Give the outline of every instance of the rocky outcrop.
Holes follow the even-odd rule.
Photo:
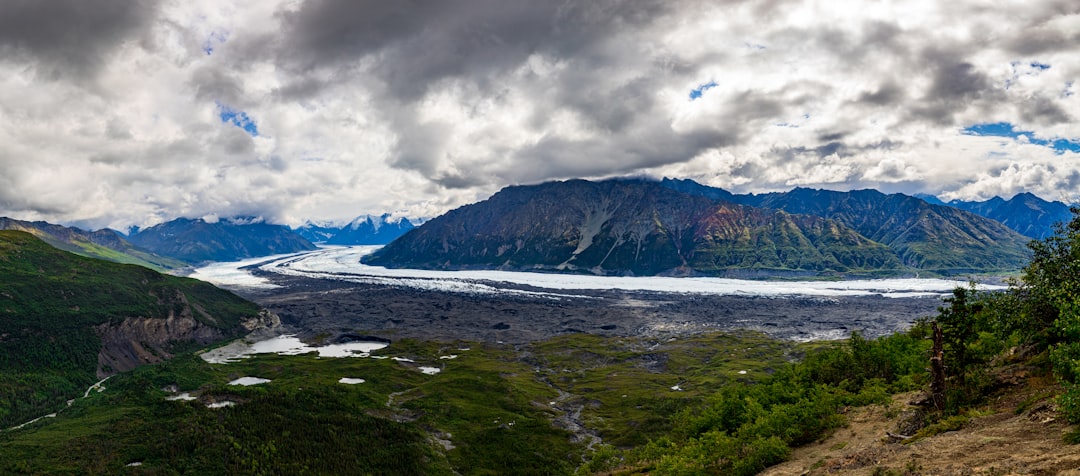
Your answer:
[[[99,325],[94,328],[102,343],[98,356],[97,376],[101,378],[131,369],[144,364],[160,362],[173,356],[173,349],[184,344],[208,345],[235,336],[229,335],[222,329],[209,326],[197,320],[192,313],[192,307],[185,304],[179,313],[171,313],[167,318],[149,318],[141,317],[127,318],[118,323],[112,324],[108,323]],[[256,316],[241,321],[241,329],[250,332],[263,328],[273,328],[282,325],[278,316],[264,309]]]

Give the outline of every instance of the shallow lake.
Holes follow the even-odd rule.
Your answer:
[[[299,355],[313,352],[317,352],[320,357],[338,358],[351,357],[368,357],[372,351],[384,348],[389,344],[381,342],[360,341],[322,346],[311,346],[304,343],[298,338],[293,335],[284,335],[249,344],[242,341],[236,341],[225,346],[205,352],[201,356],[206,362],[218,364],[233,362],[251,355],[272,353],[282,355]]]

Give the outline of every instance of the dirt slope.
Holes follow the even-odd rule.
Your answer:
[[[795,450],[790,461],[771,468],[762,473],[769,476],[812,475],[1067,475],[1080,476],[1080,446],[1069,445],[1062,442],[1062,436],[1070,427],[1058,412],[1050,393],[1055,389],[1045,383],[1046,378],[1031,378],[1028,383],[1003,392],[991,400],[984,409],[987,415],[972,419],[960,429],[906,444],[890,442],[885,432],[895,432],[898,419],[903,412],[912,408],[909,403],[917,395],[912,393],[895,396],[891,405],[878,405],[854,409],[848,414],[850,424],[822,441]]]

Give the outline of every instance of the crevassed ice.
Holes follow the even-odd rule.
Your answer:
[[[324,279],[329,279],[475,294],[526,294],[556,298],[573,296],[552,292],[525,291],[513,288],[524,285],[555,291],[592,290],[618,290],[700,294],[774,296],[797,295],[820,296],[854,296],[879,294],[888,297],[932,296],[946,294],[956,287],[968,284],[957,280],[916,278],[832,281],[760,281],[723,278],[627,277],[576,275],[485,270],[446,271],[386,268],[361,264],[360,258],[377,250],[379,246],[356,246],[352,247],[324,247],[314,251],[282,256],[276,259],[265,258],[229,263],[218,263],[196,270],[194,277],[211,275],[224,284],[244,285],[250,274],[238,268],[264,262],[260,269],[277,273]],[[983,285],[983,289],[997,289],[1002,287]]]

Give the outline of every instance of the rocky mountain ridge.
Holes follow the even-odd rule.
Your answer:
[[[85,256],[123,263],[136,264],[158,270],[164,270],[184,266],[182,262],[173,258],[158,255],[136,246],[125,239],[115,230],[105,229],[94,231],[88,231],[77,228],[53,224],[42,221],[31,222],[4,217],[0,217],[0,230],[15,230],[31,233],[54,247]]]
[[[915,272],[950,274],[1018,269],[1027,260],[1026,238],[995,221],[949,207],[933,205],[903,194],[888,195],[872,190],[845,192],[799,189],[780,194],[740,195],[688,181],[611,180],[600,182],[575,180],[506,188],[489,199],[453,210],[418,227],[369,257],[366,262],[383,266],[445,269],[490,268],[626,275],[653,275],[657,274],[739,276],[750,274],[802,276],[840,274],[849,275]]]
[[[310,222],[292,230],[314,243],[322,243],[340,245],[381,245],[389,243],[415,227],[419,220],[414,221],[404,217],[395,217],[390,214],[383,214],[379,216],[369,215],[362,215],[345,225],[337,226],[330,224],[319,224]]]
[[[984,201],[961,201],[955,200],[944,203],[944,205],[971,212],[1000,222],[1021,234],[1034,239],[1042,239],[1054,234],[1054,226],[1059,223],[1066,223],[1073,217],[1069,206],[1059,201],[1048,201],[1029,193],[1020,193],[1008,200],[997,197]]]
[[[135,244],[160,254],[176,258],[189,263],[200,263],[210,261],[232,261],[240,259],[316,249],[311,242],[282,225],[274,225],[255,219],[220,220],[213,222],[202,219],[177,218],[171,221],[141,230],[129,238]]]
[[[930,271],[956,272],[1017,269],[1025,264],[1028,257],[1026,243],[1031,240],[1010,229],[1002,223],[951,207],[936,205],[902,194],[887,194],[874,190],[859,190],[843,192],[797,188],[787,192],[752,195],[732,195],[730,200],[747,205],[829,218],[843,223],[870,239],[887,245],[899,256],[905,266]]]
[[[899,260],[883,245],[867,239],[836,221],[732,204],[668,189],[655,182],[630,180],[595,182],[573,180],[530,186],[507,187],[487,200],[459,208],[428,222],[384,247],[367,260],[370,264],[444,269],[479,268],[487,267],[623,275],[719,275],[741,269],[800,275],[834,272],[870,272],[901,267]]]

